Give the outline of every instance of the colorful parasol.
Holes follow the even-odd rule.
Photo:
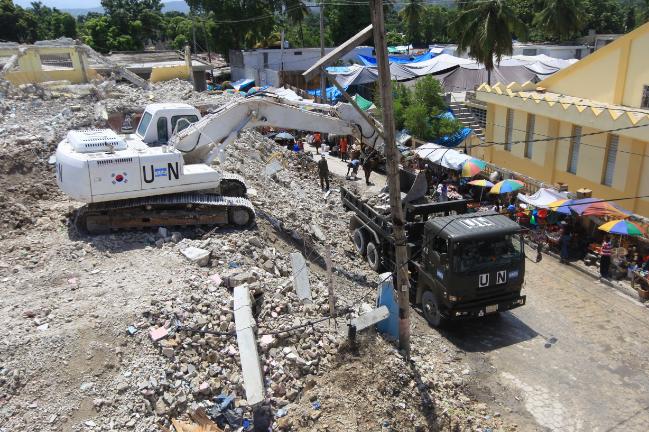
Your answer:
[[[524,183],[517,180],[507,179],[501,181],[497,183],[491,188],[490,193],[493,194],[502,194],[516,191],[524,187]]]
[[[481,179],[477,180],[473,180],[467,183],[469,184],[469,185],[481,187],[493,187],[494,185],[493,183],[487,180]]]
[[[548,204],[548,208],[552,211],[568,215],[571,214],[571,210],[570,205],[572,201],[573,200],[567,199],[561,199],[552,202]]]
[[[597,228],[608,233],[614,234],[634,236],[643,236],[644,234],[642,230],[639,226],[632,222],[625,220],[615,220],[605,223]]]
[[[486,167],[486,163],[483,161],[478,159],[472,158],[465,161],[462,167],[462,174],[461,172],[462,177],[472,177],[476,175],[482,171]]]
[[[605,216],[623,218],[629,217],[632,213],[627,211],[616,205],[610,202],[602,201],[597,201],[582,205],[572,206],[573,211],[583,216]]]

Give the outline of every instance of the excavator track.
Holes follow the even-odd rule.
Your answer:
[[[246,197],[247,187],[245,183],[244,178],[236,174],[226,172],[222,172],[222,177],[220,181],[220,191],[222,196],[235,197]]]
[[[77,211],[75,222],[78,229],[89,234],[100,234],[116,230],[165,226],[196,226],[200,225],[217,226],[229,226],[239,228],[248,228],[254,223],[255,215],[254,209],[249,200],[241,197],[231,197],[212,194],[188,193],[173,194],[90,204],[82,207]]]

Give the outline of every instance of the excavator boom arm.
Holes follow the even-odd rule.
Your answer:
[[[383,154],[383,140],[375,127],[350,104],[342,103],[333,106],[299,101],[290,101],[274,96],[254,96],[235,101],[210,114],[176,134],[170,139],[170,144],[185,154],[185,159],[194,162],[210,163],[218,152],[222,154],[228,144],[233,141],[242,129],[269,126],[277,128],[294,129],[345,135],[354,135],[363,142]]]

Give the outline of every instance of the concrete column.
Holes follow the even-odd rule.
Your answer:
[[[640,180],[643,169],[647,169],[645,162],[646,157],[636,156],[635,154],[644,154],[645,150],[645,143],[638,140],[632,140],[628,150],[629,152],[633,153],[632,157],[630,157],[626,172],[626,179],[623,196],[633,196],[635,197],[640,195]],[[634,212],[638,212],[638,198],[632,200],[631,208]],[[624,167],[615,167],[619,169]]]
[[[547,142],[546,148],[545,163],[545,169],[549,169],[549,183],[554,185],[556,176],[555,172],[556,168],[556,155],[557,147],[559,144],[557,139]],[[549,119],[549,123],[548,128],[546,135],[548,136],[555,137],[559,136],[560,126],[559,120]]]

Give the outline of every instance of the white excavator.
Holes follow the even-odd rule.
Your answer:
[[[196,107],[178,103],[164,103],[147,105],[134,134],[120,135],[109,129],[73,130],[59,143],[56,153],[56,175],[59,188],[70,197],[86,204],[76,212],[75,223],[80,230],[93,234],[117,229],[183,225],[219,225],[245,228],[253,224],[255,216],[253,206],[246,198],[246,185],[241,177],[219,171],[211,165],[218,157],[221,162],[225,159],[227,146],[234,141],[243,129],[268,126],[353,136],[383,154],[383,141],[375,126],[349,104],[339,103],[334,106],[303,101],[288,100],[269,93],[239,99],[202,118]]]

